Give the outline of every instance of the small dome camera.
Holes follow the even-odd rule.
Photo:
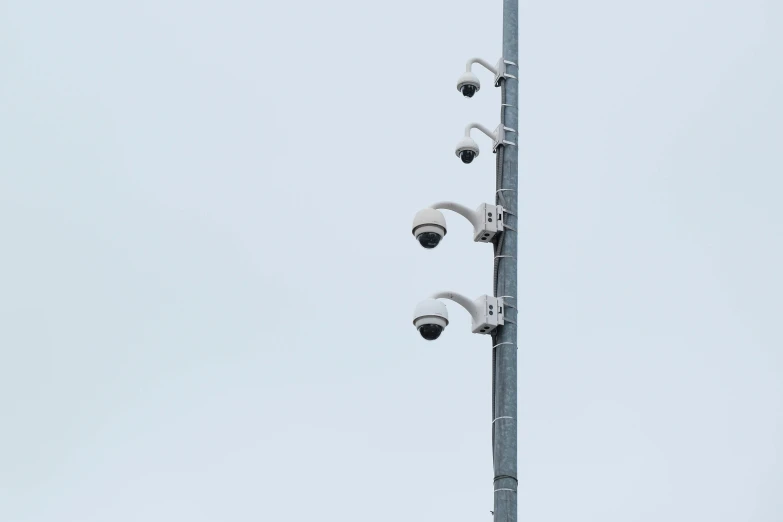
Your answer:
[[[480,82],[477,76],[469,70],[459,77],[457,84],[457,88],[465,97],[470,98],[474,96],[474,94],[480,90]]]
[[[467,136],[458,143],[456,150],[456,155],[461,159],[463,163],[468,164],[472,162],[479,154],[479,148],[476,142],[468,136]]]
[[[416,213],[413,222],[412,232],[423,248],[432,249],[436,247],[446,234],[446,223],[445,218],[440,211],[432,208],[425,208]]]
[[[436,299],[426,299],[418,304],[414,312],[414,318],[413,323],[416,328],[424,339],[430,341],[437,339],[448,324],[448,316],[447,309],[444,303]]]

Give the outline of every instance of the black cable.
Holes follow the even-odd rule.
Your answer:
[[[492,339],[493,346],[492,351],[492,446],[493,470],[495,467],[495,457],[494,453],[495,443],[495,427],[496,401],[495,384],[497,375],[497,362],[496,358],[497,348],[497,334],[493,332]],[[500,233],[499,238],[494,243],[493,276],[493,287],[495,298],[503,294],[498,287],[499,278],[498,278],[500,255],[502,248],[504,234]],[[503,159],[504,145],[501,144],[498,148],[496,154],[496,186],[499,190],[503,188]],[[501,79],[500,85],[501,91],[501,103],[504,104],[506,99],[505,86],[505,80]],[[502,191],[496,192],[495,204],[498,205],[498,200],[502,200]],[[501,105],[501,112],[500,119],[502,125],[505,125],[503,105]]]

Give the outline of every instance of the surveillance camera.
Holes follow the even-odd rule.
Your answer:
[[[463,163],[468,164],[472,162],[479,154],[479,148],[476,142],[468,136],[465,136],[458,144],[456,148],[456,155],[461,159]]]
[[[491,243],[504,229],[504,223],[503,218],[504,210],[502,206],[493,204],[481,204],[475,211],[461,204],[449,201],[440,201],[416,213],[414,218],[412,233],[423,247],[429,249],[435,248],[446,234],[446,221],[440,210],[451,210],[467,219],[474,227],[474,241],[478,242]]]
[[[478,78],[473,74],[471,68],[473,64],[479,64],[494,74],[494,83],[495,87],[499,87],[503,80],[516,79],[516,76],[507,73],[507,65],[516,66],[516,63],[501,58],[494,67],[486,61],[477,57],[468,60],[466,64],[466,72],[462,75],[458,81],[458,89],[467,97],[471,97],[479,90],[480,86]],[[463,89],[463,84],[467,89]]]
[[[477,76],[470,71],[467,71],[459,77],[457,84],[457,88],[465,97],[470,98],[477,92],[480,90],[480,82]]]
[[[459,142],[456,149],[456,153],[464,163],[471,163],[476,156],[477,158],[479,151],[478,146],[474,140],[470,137],[471,130],[476,129],[490,138],[493,142],[492,153],[497,153],[498,149],[503,146],[517,146],[514,142],[506,139],[506,132],[516,133],[516,130],[501,124],[493,131],[476,122],[466,125],[464,138]]]
[[[438,299],[449,299],[461,306],[471,314],[471,329],[473,333],[491,335],[497,328],[505,323],[503,314],[504,302],[502,298],[485,295],[473,300],[454,292],[437,292],[428,299],[421,302],[415,307],[413,324],[426,340],[436,340],[448,324],[448,316],[446,306]]]
[[[423,247],[429,249],[435,248],[446,234],[446,223],[445,218],[441,212],[433,208],[426,208],[416,213],[413,222],[412,233]]]
[[[416,328],[424,339],[429,341],[437,339],[448,324],[448,315],[446,305],[437,299],[426,299],[418,304],[415,309],[413,323]]]

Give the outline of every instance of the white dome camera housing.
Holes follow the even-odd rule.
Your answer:
[[[441,201],[417,212],[414,218],[412,232],[417,241],[425,248],[430,249],[436,248],[446,233],[446,221],[443,214],[440,210],[451,210],[464,217],[473,225],[475,242],[491,243],[504,229],[503,218],[504,210],[502,206],[491,204],[481,204],[475,211],[463,205],[448,201]]]
[[[458,144],[456,148],[456,154],[466,164],[471,163],[479,153],[479,149],[477,144],[470,136],[471,130],[476,129],[490,138],[493,142],[493,153],[497,153],[498,149],[502,146],[517,146],[514,142],[506,139],[506,132],[516,133],[516,130],[501,124],[493,131],[478,123],[473,122],[467,125],[465,129],[465,136]]]
[[[437,299],[430,298],[420,302],[415,309],[413,323],[416,328],[424,339],[429,341],[437,339],[448,324],[448,315],[446,305]]]
[[[473,333],[491,335],[497,328],[505,324],[503,312],[504,304],[503,298],[483,295],[476,299],[472,300],[458,293],[448,291],[434,293],[430,298],[420,302],[415,308],[413,324],[425,340],[436,340],[448,324],[448,316],[446,306],[438,299],[448,299],[462,306],[471,315],[471,329]]]
[[[470,98],[477,92],[480,90],[480,82],[478,77],[471,71],[467,71],[460,76],[457,83],[457,88],[465,97]]]
[[[480,89],[480,85],[478,77],[472,73],[472,65],[478,64],[490,71],[494,76],[494,83],[495,87],[499,87],[504,79],[516,79],[516,77],[507,73],[507,65],[517,66],[515,63],[501,58],[495,66],[480,58],[476,57],[468,60],[466,64],[466,72],[458,79],[457,86],[458,90],[466,97],[470,98]]]
[[[477,143],[469,136],[465,136],[457,145],[455,152],[457,156],[461,159],[463,163],[468,164],[472,162],[479,154],[479,148]]]
[[[423,247],[429,249],[435,248],[447,233],[445,217],[442,212],[433,208],[425,208],[416,213],[413,222],[412,233]]]

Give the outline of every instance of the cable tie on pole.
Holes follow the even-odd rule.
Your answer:
[[[499,256],[495,256],[494,259],[503,258],[513,258],[513,256],[507,255],[497,255]]]
[[[496,297],[507,299],[505,298],[512,299],[516,299],[516,296],[512,296],[508,295],[510,296],[498,296]]]
[[[498,475],[494,477],[493,482],[504,479],[511,479],[518,483],[518,479],[514,476],[508,475]]]
[[[496,189],[496,193],[500,199],[504,207],[504,212],[506,212],[505,206],[506,200],[505,202],[505,197],[503,194],[504,191],[515,191],[515,189],[502,188],[497,190]],[[511,214],[514,215],[516,214]]]
[[[502,488],[494,490],[495,494],[497,492],[504,491],[508,491],[516,493],[516,490],[509,488]]]
[[[497,344],[492,347],[494,349],[498,347],[498,346],[505,345],[514,345],[514,343],[510,342],[502,342]]]
[[[513,419],[513,417],[509,416],[503,416],[495,418],[492,422],[494,425],[495,421],[502,419]]]

